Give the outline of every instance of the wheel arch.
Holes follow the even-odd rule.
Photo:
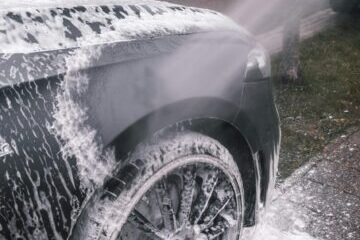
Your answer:
[[[242,131],[241,126],[234,126],[233,121],[239,114],[239,110],[237,106],[224,100],[213,98],[200,98],[196,99],[190,99],[168,105],[160,109],[155,110],[133,123],[116,137],[108,146],[115,148],[115,155],[117,160],[125,159],[138,143],[152,137],[157,131],[191,131],[200,133],[215,139],[228,149],[239,167],[243,179],[245,192],[247,193],[245,197],[245,226],[251,226],[255,224],[258,197],[257,188],[259,180],[259,169],[257,165],[255,151],[258,147],[256,142],[250,143],[248,138],[244,135],[249,131]],[[250,122],[244,123],[241,125],[246,128],[252,128]],[[247,118],[243,115],[242,120],[247,121]]]

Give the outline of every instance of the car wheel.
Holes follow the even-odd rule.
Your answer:
[[[242,179],[237,166],[228,150],[217,141],[204,135],[190,132],[178,134],[170,137],[154,137],[150,142],[140,145],[128,159],[121,169],[113,176],[102,190],[97,192],[84,211],[74,231],[73,239],[124,239],[129,240],[146,239],[164,239],[181,240],[192,239],[196,240],[215,239],[240,240],[243,224],[244,197]]]
[[[354,13],[359,11],[358,6],[359,8],[359,2],[356,0],[330,0],[330,4],[333,10],[340,13]]]

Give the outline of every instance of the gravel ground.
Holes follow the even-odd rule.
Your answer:
[[[271,220],[278,228],[282,228],[286,231],[293,229],[306,232],[317,239],[330,240],[356,240],[360,239],[360,143],[360,128],[353,128],[339,138],[330,143],[321,154],[311,160],[308,164],[297,171],[280,186],[271,205],[270,213],[277,213],[275,217]]]

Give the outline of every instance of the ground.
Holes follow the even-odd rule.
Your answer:
[[[301,239],[314,239],[312,238],[295,238],[302,232],[306,232],[317,239],[328,240],[356,240],[360,239],[360,233],[359,229],[360,223],[360,164],[359,160],[360,156],[360,128],[351,128],[343,135],[333,141],[318,155],[312,158],[308,164],[298,170],[280,186],[272,203],[270,210],[271,226],[276,229],[281,229],[292,235],[286,240]]]
[[[360,122],[360,44],[360,20],[355,17],[338,17],[336,26],[305,41],[301,45],[301,51],[302,77],[304,84],[292,85],[283,85],[278,74],[280,55],[274,57],[274,90],[281,118],[283,138],[280,158],[280,180],[290,176],[293,171],[301,166],[320,151],[334,138],[341,135],[345,130],[352,126],[359,126]]]
[[[302,84],[288,85],[282,85],[277,73],[281,55],[274,56],[274,90],[282,122],[282,148],[280,157],[279,182],[272,201],[255,237],[256,240],[268,239],[273,240],[353,240],[360,239],[360,91],[360,20],[355,17],[336,16],[336,24],[333,28],[318,34],[314,37],[305,41],[301,44]]]

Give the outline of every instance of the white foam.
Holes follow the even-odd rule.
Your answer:
[[[92,60],[98,58],[101,52],[101,48],[93,48],[91,49],[79,49],[66,59],[66,73],[60,87],[59,93],[56,98],[56,109],[53,116],[55,120],[51,129],[62,141],[61,152],[65,161],[72,157],[76,157],[79,177],[84,187],[90,189],[102,186],[104,180],[107,175],[111,173],[115,163],[114,156],[110,150],[104,151],[104,147],[101,141],[96,134],[96,130],[87,123],[88,119],[87,106],[80,101],[82,95],[87,89],[89,82],[88,76],[79,69],[85,69],[90,65]]]
[[[17,53],[21,52],[25,53],[39,51],[45,51],[58,49],[82,47],[87,46],[152,37],[156,37],[173,34],[182,34],[194,32],[217,30],[231,30],[242,31],[245,35],[247,32],[223,15],[211,11],[203,10],[199,11],[192,8],[185,8],[177,9],[179,5],[149,0],[147,1],[109,1],[101,2],[101,5],[108,4],[110,12],[108,13],[97,6],[90,4],[86,4],[86,11],[74,11],[64,16],[62,9],[43,7],[49,5],[39,6],[36,4],[31,5],[31,9],[23,9],[24,5],[12,10],[12,15],[16,15],[21,17],[21,22],[12,19],[8,16],[9,8],[0,9],[0,30],[6,33],[0,33],[0,48],[2,53]],[[122,17],[117,16],[113,8],[112,3],[120,4],[124,12],[121,12]],[[98,31],[95,31],[89,24],[94,23],[98,25]],[[77,1],[70,1],[68,6],[78,6]],[[76,37],[69,38],[68,33],[76,33]],[[33,21],[34,17],[39,17],[43,22]],[[154,12],[161,11],[155,15],[151,14],[148,9]],[[57,7],[65,8],[64,4],[58,4]],[[35,40],[29,42],[29,36]],[[68,28],[69,26],[75,32],[71,32]],[[140,11],[138,12],[134,10],[134,6]],[[147,8],[143,6],[146,4]]]
[[[251,229],[246,230],[242,240],[265,240],[263,239],[272,240],[320,240],[315,238],[308,233],[307,232],[308,217],[304,210],[300,208],[292,202],[289,198],[293,197],[290,195],[282,195],[276,190],[273,195],[275,200],[270,203],[267,211],[262,213],[260,219],[260,223],[255,227]],[[300,194],[296,197],[306,197]],[[297,194],[295,192],[290,194]]]
[[[264,224],[259,226],[255,235],[252,240],[265,240],[263,239],[272,240],[316,240],[308,234],[303,232],[299,232],[295,231],[291,232],[287,231],[283,231],[279,229],[278,228],[268,224]]]
[[[135,3],[135,1],[133,0],[77,0],[2,0],[0,3],[0,9],[10,9],[29,8],[38,7],[36,8],[53,7],[63,7],[81,5],[89,6],[94,5],[99,5],[99,3],[104,4],[102,5],[111,4],[128,4]],[[136,0],[136,3],[146,3],[151,2],[151,0]]]

